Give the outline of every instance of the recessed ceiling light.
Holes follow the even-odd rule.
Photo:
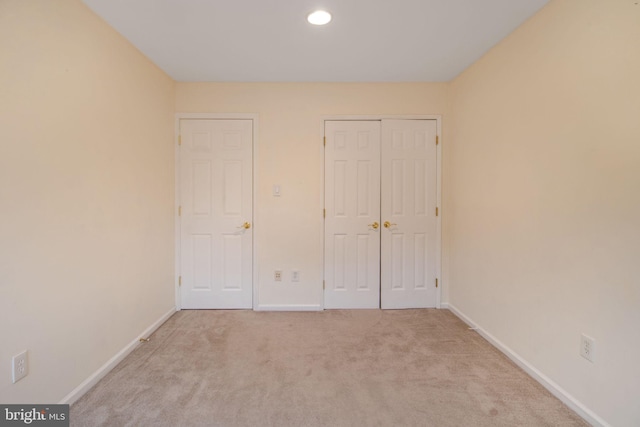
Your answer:
[[[330,22],[332,18],[331,14],[328,12],[320,10],[308,14],[307,18],[308,22],[314,25],[324,25]]]

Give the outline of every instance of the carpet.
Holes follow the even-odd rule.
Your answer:
[[[70,408],[70,426],[438,426],[589,426],[584,421],[448,310],[421,309],[415,310],[331,310],[320,312],[179,311]]]

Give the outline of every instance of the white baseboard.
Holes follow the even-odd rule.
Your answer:
[[[292,305],[282,304],[280,305],[258,305],[255,309],[255,311],[321,311],[322,307],[318,304],[310,305]]]
[[[610,425],[553,381],[537,369],[527,361],[480,326],[454,306],[448,303],[442,303],[440,307],[449,309],[454,314],[467,324],[491,344],[503,353],[530,376],[538,382],[556,397],[580,416],[591,425],[599,427],[611,427]]]
[[[60,401],[59,404],[72,404],[80,398],[96,384],[101,379],[128,355],[141,343],[138,337],[126,346],[83,382]],[[148,337],[176,312],[176,308],[173,307],[150,326],[139,334],[139,337]]]

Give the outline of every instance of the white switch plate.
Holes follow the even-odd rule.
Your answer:
[[[273,196],[275,197],[279,197],[281,194],[281,186],[277,184],[273,185]]]
[[[28,368],[27,349],[12,358],[12,382],[15,383],[26,376],[27,376],[28,372]]]
[[[294,270],[293,269],[291,276],[291,281],[294,282],[299,282],[300,280],[300,271]]]

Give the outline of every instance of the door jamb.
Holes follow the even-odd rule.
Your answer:
[[[406,120],[436,120],[437,135],[439,139],[439,143],[436,147],[436,204],[439,209],[439,214],[436,218],[436,261],[435,259],[436,270],[435,275],[438,280],[439,285],[436,291],[436,308],[441,308],[442,290],[445,285],[442,275],[442,215],[443,211],[442,202],[442,147],[443,143],[442,132],[442,115],[326,115],[321,117],[320,130],[319,137],[321,142],[319,146],[321,151],[321,205],[324,210],[325,204],[325,174],[324,154],[325,121],[381,121],[385,119]],[[325,223],[324,216],[320,215],[322,235],[321,238],[322,268],[322,277],[324,284],[325,262],[324,256],[325,236]],[[321,310],[324,310],[324,290],[321,283]]]
[[[258,153],[258,146],[259,114],[255,113],[176,113],[174,128],[174,168],[175,172],[174,181],[175,186],[174,209],[174,237],[175,247],[174,272],[175,303],[177,312],[182,309],[179,279],[181,275],[181,246],[180,219],[178,212],[181,198],[180,189],[180,152],[179,148],[180,120],[185,119],[242,120],[252,120],[252,217],[251,221],[254,231],[252,249],[252,309],[256,310],[258,299],[259,287],[256,282],[259,274],[255,228],[258,223],[256,206],[257,198],[256,192],[257,184],[256,161]]]

